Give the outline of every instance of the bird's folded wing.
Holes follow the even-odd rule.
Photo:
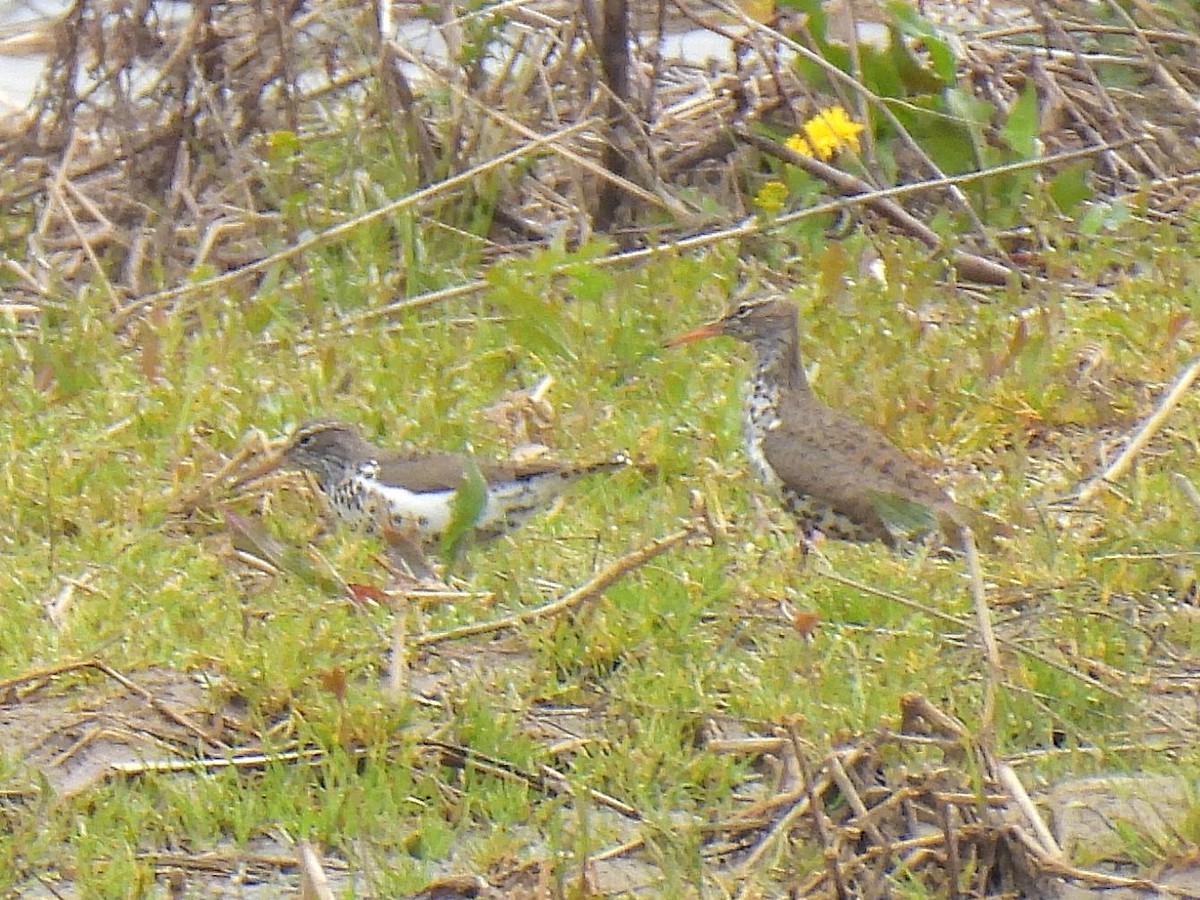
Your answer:
[[[390,457],[380,460],[378,478],[387,484],[400,485],[414,492],[456,491],[462,483],[466,469],[464,455],[453,453],[415,453],[409,456]],[[557,470],[559,465],[551,461],[510,462],[476,459],[476,463],[485,481],[491,484],[505,480],[522,478]]]
[[[815,496],[843,515],[863,524],[886,525],[887,516],[879,501],[881,497],[893,498],[893,504],[936,511],[953,502],[930,476],[879,432],[867,425],[822,405],[806,404],[804,409],[791,414],[785,408],[780,414],[793,426],[769,432],[763,442],[764,454],[784,483],[799,493]]]

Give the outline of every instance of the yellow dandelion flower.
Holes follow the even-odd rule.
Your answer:
[[[813,149],[805,137],[799,134],[794,134],[785,141],[785,144],[788,148],[801,155],[810,156],[814,155]]]
[[[820,111],[804,124],[804,138],[813,151],[810,155],[823,159],[830,159],[836,151],[844,147],[856,152],[860,149],[859,134],[865,127],[851,119],[843,107],[830,107]]]
[[[770,181],[764,183],[754,198],[754,204],[767,213],[772,214],[779,212],[783,207],[789,190],[784,183],[779,181]]]

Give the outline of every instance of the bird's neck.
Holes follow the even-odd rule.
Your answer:
[[[364,457],[360,459],[328,459],[311,469],[321,489],[327,493],[340,484],[354,477],[370,474],[369,458]]]
[[[325,476],[331,484],[357,477],[373,480],[378,477],[378,461],[381,455],[380,449],[364,439],[356,435],[352,442],[336,460],[332,460]]]
[[[794,333],[789,335],[775,335],[753,342],[757,358],[754,373],[755,379],[782,390],[810,393],[810,388],[799,357],[798,338]]]
[[[311,469],[320,488],[328,494],[335,486],[349,475],[349,469],[333,464],[324,464]]]

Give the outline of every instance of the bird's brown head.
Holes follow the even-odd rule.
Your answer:
[[[724,335],[736,338],[756,346],[778,342],[785,344],[794,340],[798,328],[796,308],[776,292],[749,297],[736,302],[725,315],[714,321],[673,337],[666,342],[667,346],[672,347],[691,343],[715,336]]]
[[[350,469],[372,457],[374,448],[364,440],[354,426],[336,421],[320,420],[302,424],[296,431],[282,454],[281,465],[289,468],[302,469],[312,472],[323,485],[346,475]]]

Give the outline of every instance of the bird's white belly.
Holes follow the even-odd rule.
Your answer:
[[[436,538],[446,531],[453,516],[453,504],[456,491],[416,492],[397,486],[372,482],[370,487],[387,506],[387,514],[396,528],[414,530],[425,538]],[[536,482],[513,481],[489,486],[482,511],[473,526],[482,533],[504,531],[506,525],[520,523],[523,514],[544,503],[552,491],[536,489],[544,486]]]
[[[452,517],[452,503],[456,492],[447,490],[434,492],[413,492],[402,487],[374,482],[369,485],[368,497],[373,493],[386,505],[387,515],[394,527],[414,530],[424,536],[435,536],[446,530]]]

